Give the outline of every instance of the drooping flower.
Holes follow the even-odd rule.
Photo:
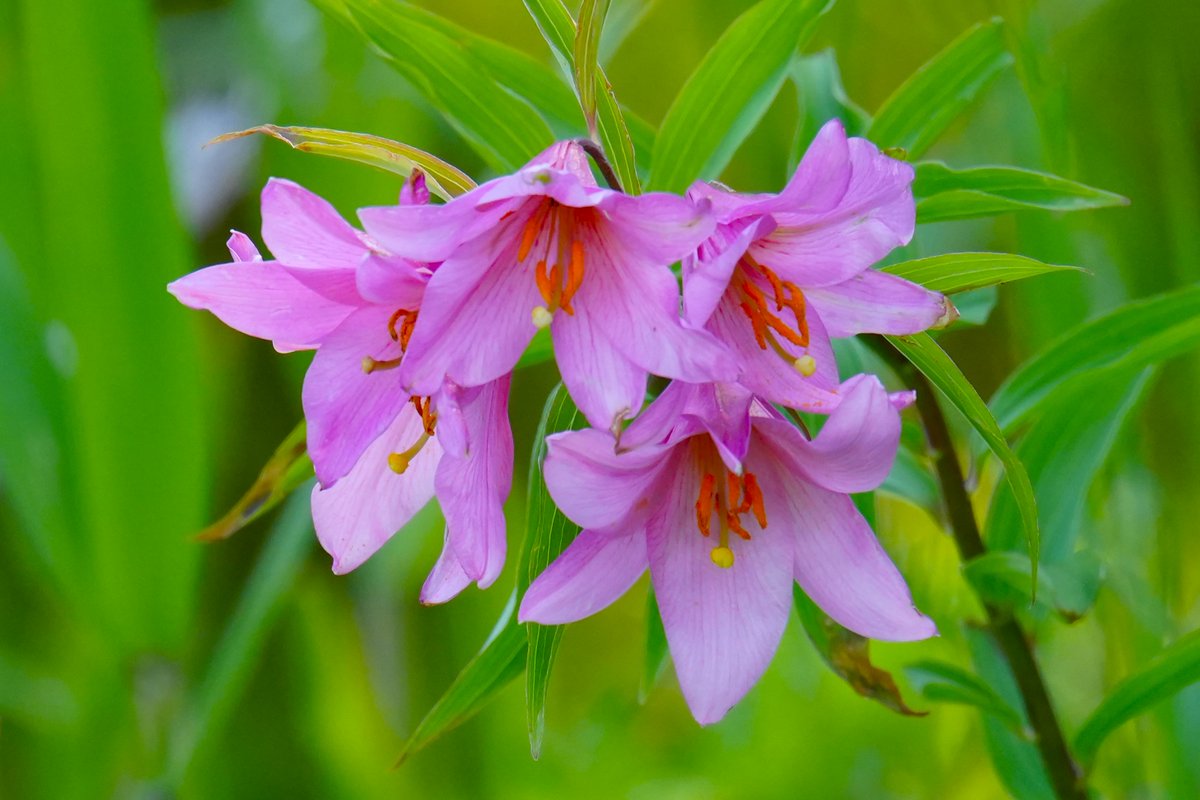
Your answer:
[[[950,323],[958,314],[944,296],[870,267],[893,249],[910,241],[915,225],[911,166],[886,156],[864,138],[847,138],[841,122],[834,120],[823,126],[786,187],[777,195],[740,195],[698,181],[688,192],[693,199],[711,201],[718,221],[716,231],[684,265],[684,318],[692,325],[705,327],[737,353],[742,366],[741,383],[769,401],[800,409],[827,412],[836,399],[827,394],[838,384],[838,373],[829,339],[864,333],[909,334]]]
[[[448,599],[471,580],[487,587],[498,575],[506,556],[502,504],[511,486],[512,444],[507,414],[508,376],[466,390],[445,381],[423,396],[404,393],[396,371],[420,311],[426,285],[436,265],[417,263],[391,254],[348,224],[325,200],[293,183],[272,178],[262,194],[263,238],[277,260],[263,261],[248,236],[235,232],[229,241],[234,262],[205,268],[173,282],[168,289],[187,306],[208,310],[236,330],[273,341],[278,351],[317,350],[304,381],[303,404],[308,427],[308,448],[319,482],[312,495],[314,522],[320,542],[333,557],[335,573],[357,568],[437,493],[447,521],[445,550],[422,595],[428,603]],[[423,205],[429,201],[422,174],[416,172],[401,194],[402,205]]]
[[[596,186],[580,146],[566,141],[553,146],[515,174],[493,180],[443,205],[370,208],[359,211],[369,235],[393,252],[417,261],[443,262],[433,276],[400,373],[403,385],[413,394],[431,393],[445,377],[464,387],[485,383],[509,372],[539,328],[550,327],[562,380],[592,425],[610,431],[642,406],[648,373],[693,382],[736,379],[737,368],[724,347],[710,333],[687,326],[679,317],[679,286],[668,266],[691,252],[714,230],[706,201],[695,203],[672,194],[650,194],[634,197]]]
[[[900,424],[897,408],[912,401],[911,393],[889,396],[875,377],[857,376],[841,386],[841,400],[816,437],[810,440],[769,406],[738,386],[672,384],[623,434],[617,453],[608,438],[593,430],[550,435],[544,471],[549,492],[563,513],[585,529],[530,587],[520,606],[520,620],[559,625],[589,616],[617,600],[648,567],[680,685],[694,717],[704,725],[720,719],[759,679],[778,646],[791,610],[793,580],[836,622],[867,637],[903,642],[935,635],[934,623],[915,609],[905,582],[847,493],[871,490],[886,477],[898,447]]]

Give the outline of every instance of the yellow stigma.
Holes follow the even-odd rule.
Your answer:
[[[550,325],[553,319],[553,314],[544,306],[537,306],[532,311],[531,315],[533,324],[539,329],[543,329]]]
[[[734,553],[729,547],[723,546],[719,546],[712,549],[710,554],[712,562],[717,566],[724,569],[732,567],[734,560]]]
[[[809,377],[813,375],[817,368],[816,360],[810,355],[807,354],[796,359],[793,363],[794,368],[805,377]]]
[[[403,453],[393,453],[388,456],[388,465],[391,470],[398,474],[404,474],[411,460],[407,454]]]

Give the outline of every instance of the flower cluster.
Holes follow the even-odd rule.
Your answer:
[[[836,621],[864,636],[897,641],[933,636],[934,624],[914,609],[907,587],[848,495],[878,487],[894,460],[907,393],[889,395],[875,377],[859,375],[840,382],[830,339],[868,332],[906,334],[947,323],[955,313],[944,297],[870,267],[913,234],[912,170],[861,139],[848,138],[836,120],[822,128],[787,186],[778,195],[744,195],[699,182],[683,196],[657,193],[632,196],[598,186],[579,144],[557,143],[515,174],[490,181],[444,204],[430,204],[421,175],[415,172],[395,206],[360,209],[361,231],[349,225],[322,199],[289,182],[272,179],[262,193],[263,238],[275,260],[263,260],[248,238],[235,232],[228,243],[234,260],[180,278],[169,289],[183,304],[208,310],[239,332],[270,340],[279,351],[316,350],[302,389],[309,449],[318,480],[311,499],[316,532],[339,574],[357,568],[435,495],[446,519],[444,548],[421,593],[422,603],[446,602],[472,582],[486,588],[497,578],[505,558],[504,502],[510,490],[514,458],[507,401],[511,373],[538,330],[548,328],[563,383],[592,428],[548,436],[544,475],[553,501],[584,531],[525,593],[520,619],[553,625],[583,618],[615,601],[649,568],[683,694],[700,723],[716,721],[757,681],[778,646],[790,609],[793,580]],[[783,416],[780,407],[821,415],[824,423],[815,437]],[[671,382],[643,411],[650,374]]]

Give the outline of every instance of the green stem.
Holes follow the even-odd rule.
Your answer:
[[[1030,643],[1020,626],[1007,609],[983,602],[988,621],[987,629],[1005,658],[1016,681],[1035,737],[1037,746],[1056,796],[1062,800],[1087,800],[1086,788],[1068,747]],[[922,419],[938,477],[953,536],[962,559],[968,561],[985,554],[986,550],[965,484],[962,469],[954,450],[948,427],[934,389],[927,379],[882,338],[871,337],[871,344],[916,393],[916,407]]]

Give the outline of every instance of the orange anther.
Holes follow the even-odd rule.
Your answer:
[[[710,524],[716,498],[716,476],[707,472],[703,477],[701,482],[698,499],[695,505],[697,516],[697,525],[702,534],[706,537],[710,535]]]
[[[540,214],[535,213],[526,224],[523,231],[518,253],[518,261],[523,262],[527,257],[538,235],[541,225]]]
[[[547,265],[544,259],[538,262],[535,271],[535,278],[538,289],[547,306],[553,306],[553,302],[554,288],[551,281],[551,276],[547,272]]]
[[[764,529],[767,527],[767,520],[763,493],[753,473],[747,472],[742,478],[749,507],[760,527]]]
[[[726,513],[726,521],[729,529],[735,533],[744,540],[751,540],[751,534],[741,525],[740,520],[736,513],[731,511]]]
[[[727,504],[730,509],[735,509],[739,505],[740,485],[738,476],[731,472],[727,474],[727,494],[726,498]]]
[[[585,268],[585,257],[582,243],[574,240],[571,245],[571,253],[568,270],[567,281],[562,293],[561,306],[569,315],[574,313],[569,303],[581,285],[583,280]]]

